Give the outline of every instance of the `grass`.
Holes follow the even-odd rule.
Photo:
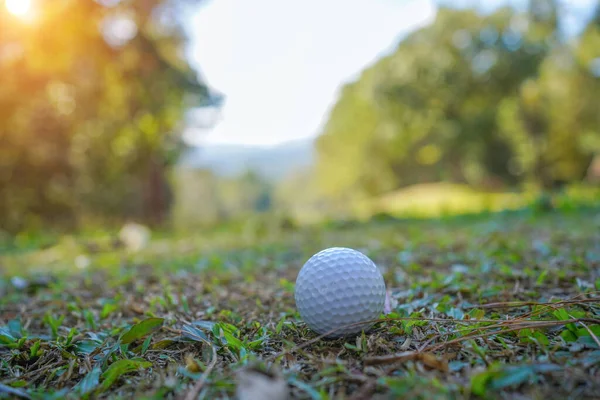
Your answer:
[[[0,280],[0,398],[147,398],[198,398],[281,399],[267,391],[288,390],[291,398],[319,399],[398,398],[427,399],[538,399],[597,398],[600,388],[600,214],[596,208],[540,213],[528,211],[417,221],[391,219],[375,222],[267,233],[255,239],[200,234],[187,237],[161,237],[139,252],[130,252],[103,238],[67,237],[9,248],[0,259],[0,268],[7,272]],[[389,309],[369,332],[346,339],[324,340],[308,329],[298,316],[293,299],[294,281],[301,266],[313,253],[330,246],[349,246],[365,252],[382,268],[390,296]]]
[[[427,217],[440,217],[450,215],[489,212],[496,212],[506,210],[518,210],[537,202],[544,197],[544,192],[534,189],[510,192],[502,191],[493,192],[480,191],[468,185],[445,182],[438,182],[415,185],[394,191],[379,198],[370,207],[378,211],[400,216],[405,215]],[[600,187],[594,185],[577,183],[568,185],[559,192],[553,194],[552,201],[562,208],[572,207],[582,205],[596,204],[600,199]]]

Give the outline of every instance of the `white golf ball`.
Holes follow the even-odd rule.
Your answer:
[[[302,267],[297,277],[295,291],[295,299],[297,308],[301,317],[311,329],[320,334],[324,334],[336,328],[337,330],[326,337],[340,337],[355,334],[368,329],[372,326],[373,322],[358,323],[375,319],[383,312],[386,294],[385,282],[378,268],[370,258],[358,251],[349,248],[333,247],[321,251],[311,257]],[[350,324],[358,324],[350,327],[343,327]]]

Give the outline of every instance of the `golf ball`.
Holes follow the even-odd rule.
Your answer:
[[[341,337],[358,333],[371,327],[373,323],[368,321],[360,325],[360,322],[376,319],[383,311],[386,294],[385,282],[378,268],[370,258],[360,252],[353,249],[340,247],[333,247],[321,251],[311,257],[302,267],[297,277],[295,291],[295,299],[297,308],[301,317],[311,329],[320,334],[324,334],[334,329],[337,330],[326,337]],[[357,324],[350,327],[344,327],[350,324]]]

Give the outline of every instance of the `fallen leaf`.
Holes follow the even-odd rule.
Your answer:
[[[422,353],[419,358],[422,363],[426,366],[430,368],[438,370],[442,372],[448,372],[449,368],[448,365],[448,361],[445,359],[441,359],[431,353]]]
[[[265,400],[287,400],[289,397],[289,389],[287,383],[279,373],[272,373],[254,368],[248,368],[238,372],[236,394],[239,400],[254,400],[258,399]]]

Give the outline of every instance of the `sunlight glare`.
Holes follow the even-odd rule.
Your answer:
[[[30,11],[32,7],[31,0],[6,0],[5,5],[8,11],[12,14],[19,17],[23,17],[27,15]]]

